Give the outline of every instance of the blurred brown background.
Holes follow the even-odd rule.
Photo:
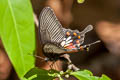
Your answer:
[[[82,30],[88,25],[90,24],[94,25],[94,30],[90,32],[86,35],[85,42],[84,44],[90,43],[95,41],[99,39],[103,41],[102,42],[91,47],[89,52],[80,52],[80,54],[72,54],[71,57],[72,60],[75,65],[82,69],[87,69],[91,70],[94,74],[95,75],[100,76],[101,74],[105,74],[112,78],[112,80],[120,80],[120,0],[84,0],[86,1],[82,4],[78,4],[77,1],[78,0],[65,0],[68,1],[73,1],[72,10],[73,20],[71,24],[69,25],[71,29],[77,29],[81,31]],[[40,12],[45,5],[46,0],[31,0],[34,12],[38,15],[36,16],[39,17]],[[15,80],[11,77],[13,77],[12,73],[9,80]],[[37,44],[39,45],[39,42],[37,38]],[[38,53],[39,51],[39,47],[38,48]],[[37,65],[39,63],[38,61]],[[13,72],[14,71],[10,72],[13,73]],[[60,21],[62,22],[61,19]],[[36,30],[37,32],[37,27]],[[61,1],[63,0],[59,0]]]

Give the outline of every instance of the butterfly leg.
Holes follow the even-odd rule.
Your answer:
[[[50,64],[50,68],[53,69],[54,69],[54,65],[55,61],[54,61]]]
[[[72,69],[76,71],[81,70],[78,68],[73,64],[72,63],[71,59],[70,61],[70,56],[67,54],[65,54],[60,57],[64,57],[66,60],[68,65],[68,69]]]
[[[68,69],[73,69],[75,71],[81,70],[73,64],[68,64]]]

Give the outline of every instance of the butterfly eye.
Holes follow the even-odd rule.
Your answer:
[[[82,38],[80,37],[82,36],[78,36],[78,39]]]
[[[69,36],[70,36],[70,32],[66,32],[66,35]]]
[[[77,33],[74,32],[73,35],[76,36],[77,36]]]

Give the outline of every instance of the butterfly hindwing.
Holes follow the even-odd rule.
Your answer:
[[[77,49],[75,50],[80,49],[80,47],[84,42],[85,34],[93,29],[93,26],[92,25],[88,25],[82,32],[77,31],[79,30],[75,30],[71,31],[69,30],[67,31],[66,29],[66,36],[63,42],[61,42],[61,45],[65,47],[67,49]],[[68,33],[68,31],[69,31],[69,32]]]

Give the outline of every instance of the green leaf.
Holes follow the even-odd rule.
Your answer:
[[[31,57],[29,54],[33,54],[33,52],[35,49],[35,30],[33,18],[33,13],[31,5],[29,0],[0,0],[0,32],[1,38],[5,48],[12,63],[19,77],[22,79],[25,73],[29,71],[30,69],[34,67],[34,63],[35,61],[32,55]]]
[[[37,75],[37,77],[32,79],[33,80],[53,80],[54,78],[47,75]],[[41,74],[42,74],[42,73],[41,72]]]
[[[79,79],[80,80],[112,80],[110,78],[104,75],[101,76],[103,77],[99,77],[93,76],[93,75],[90,71],[86,70],[82,71],[80,71],[72,72],[71,75],[72,75]]]
[[[89,80],[89,77],[90,73],[82,71],[78,71],[76,72],[72,72],[71,75],[72,75],[79,79],[80,80]]]
[[[77,0],[78,3],[82,3],[86,0]]]
[[[47,70],[35,68],[32,69],[28,72],[26,73],[24,77],[28,79],[29,78],[30,78],[35,75],[37,76],[31,79],[33,80],[53,80],[54,76],[49,76],[48,73],[49,75],[49,71]]]
[[[93,75],[92,72],[91,72],[87,70],[82,70],[84,71],[80,71],[72,72],[71,74],[77,77],[83,78],[85,79],[82,80],[86,79],[87,80],[89,80],[89,76],[92,76]]]
[[[55,70],[47,70],[35,68],[31,69],[25,76],[25,78],[32,80],[52,80],[56,78],[56,77],[60,79],[58,80],[65,80],[62,78],[66,76],[64,75],[71,75],[75,77],[80,80],[111,80],[111,79],[104,75],[101,76],[103,77],[99,77],[93,76],[92,72],[91,72],[88,70],[76,71],[74,72],[70,70],[68,70],[65,72],[60,72],[62,71],[59,72]]]
[[[99,79],[102,80],[112,80],[110,78],[105,75],[101,75],[103,76]]]
[[[82,73],[91,75],[92,77],[93,73],[91,71],[87,70],[83,70]],[[78,70],[78,72],[79,72],[79,71]]]
[[[49,71],[43,69],[33,68],[31,70],[26,73],[24,77],[27,78],[28,78],[34,75],[42,75],[45,76],[43,75],[48,75]],[[41,73],[42,73],[43,74],[41,74]]]

